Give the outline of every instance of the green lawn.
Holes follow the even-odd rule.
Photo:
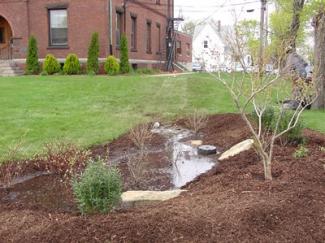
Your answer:
[[[175,77],[129,76],[110,77],[102,76],[91,77],[87,76],[35,76],[0,78],[0,160],[5,159],[8,152],[11,148],[19,144],[19,157],[27,157],[40,150],[43,143],[59,140],[69,141],[82,146],[87,146],[104,142],[112,139],[127,131],[131,127],[138,123],[151,120],[155,117],[169,119],[189,113],[195,109],[205,108],[209,113],[235,112],[234,107],[228,94],[220,83],[214,80],[207,74],[194,74]],[[325,132],[325,112],[308,111],[304,114],[305,122],[310,128]]]

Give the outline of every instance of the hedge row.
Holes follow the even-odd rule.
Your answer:
[[[51,75],[56,73],[60,73],[69,75],[80,74],[81,72],[81,66],[77,54],[69,54],[67,57],[62,69],[60,64],[54,55],[48,53],[43,64],[43,68],[42,75]],[[104,64],[104,69],[107,74],[111,75],[115,75],[119,73],[129,73],[131,69],[129,62],[128,53],[128,44],[127,39],[124,34],[121,39],[120,52],[120,64],[114,56],[108,56]],[[87,68],[87,73],[94,75],[99,72],[99,37],[98,33],[93,33],[90,44],[88,49]],[[38,54],[37,42],[36,38],[32,36],[29,40],[28,50],[27,51],[26,70],[26,74],[38,74],[41,70]]]

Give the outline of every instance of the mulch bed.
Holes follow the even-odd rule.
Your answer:
[[[308,157],[297,159],[292,156],[297,147],[276,145],[273,166],[274,181],[269,182],[263,181],[263,168],[254,151],[248,151],[222,162],[218,167],[203,175],[185,187],[188,191],[177,198],[151,206],[119,210],[106,215],[79,216],[75,211],[70,189],[59,181],[58,177],[52,176],[45,177],[33,187],[39,187],[39,194],[17,198],[16,203],[7,202],[3,199],[8,193],[0,189],[0,242],[191,242],[325,242],[325,153],[319,148],[325,146],[325,134],[305,129],[306,145],[310,152]],[[240,117],[236,114],[212,115],[203,133],[204,142],[226,148],[249,137],[249,133]],[[127,150],[131,148],[125,135],[111,144],[112,148]],[[96,155],[105,150],[105,146],[91,149]],[[161,146],[159,139],[154,139],[153,146]],[[21,185],[20,190],[27,190],[28,185]],[[53,206],[48,207],[48,201],[54,201]]]

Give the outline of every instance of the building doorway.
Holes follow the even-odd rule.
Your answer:
[[[0,59],[11,59],[12,55],[12,50],[11,46],[12,42],[12,31],[10,25],[6,19],[4,17],[0,16]]]

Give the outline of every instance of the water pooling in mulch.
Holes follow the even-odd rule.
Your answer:
[[[203,156],[198,154],[197,147],[191,144],[191,139],[194,135],[190,130],[169,126],[171,127],[166,126],[151,130],[153,133],[157,133],[162,135],[167,138],[167,147],[169,150],[172,167],[169,172],[171,176],[170,178],[172,183],[175,188],[179,188],[194,180],[195,178],[211,169],[215,166],[217,162],[216,155],[207,156]]]
[[[108,163],[118,167],[123,177],[124,187],[124,191],[129,190],[166,190],[180,188],[192,181],[197,177],[213,168],[217,163],[217,155],[204,156],[198,155],[197,147],[191,144],[191,140],[195,135],[189,130],[172,126],[163,126],[152,130],[152,133],[158,137],[158,143],[149,144],[148,149],[148,157],[144,167],[146,176],[142,180],[140,186],[134,186],[128,168],[127,159],[137,158],[138,150],[125,146],[119,147],[114,156],[109,159]],[[60,176],[43,172],[35,172],[35,173],[24,175],[16,178],[7,185],[0,185],[0,203],[13,203],[23,205],[27,208],[42,208],[52,211],[75,212],[77,211],[70,186],[70,183],[62,183]],[[124,155],[120,150],[129,152]]]

